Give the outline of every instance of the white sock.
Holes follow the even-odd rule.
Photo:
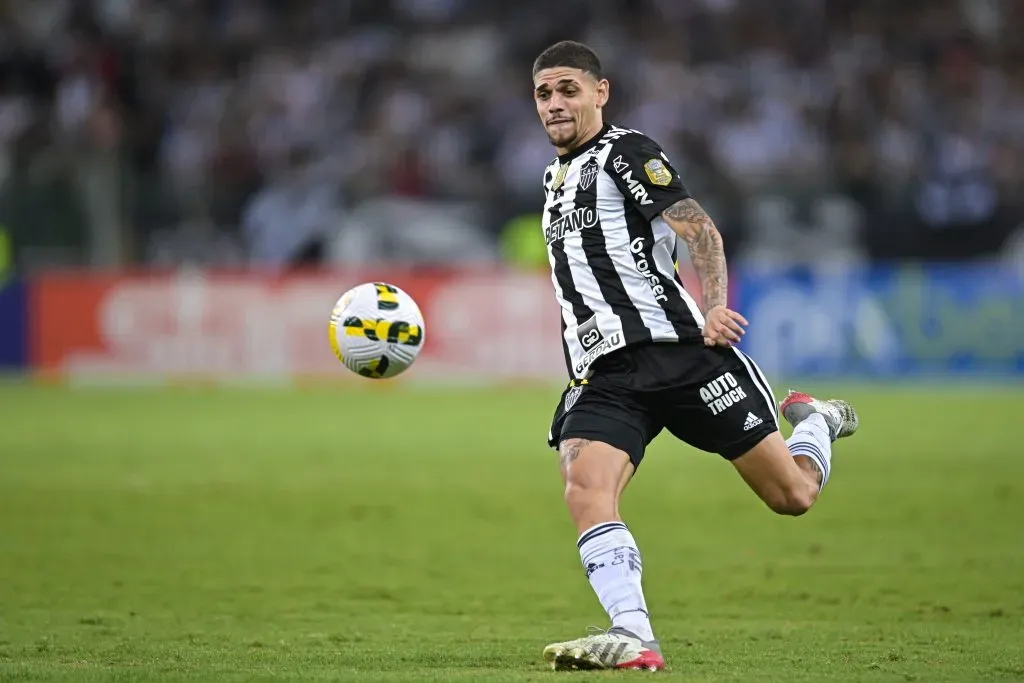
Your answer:
[[[831,441],[829,429],[824,417],[814,412],[795,427],[792,435],[786,442],[793,456],[801,455],[810,458],[822,475],[822,479],[819,491],[823,488],[829,477],[831,456]]]
[[[581,559],[589,580],[600,602],[612,620],[612,626],[626,629],[646,641],[654,638],[641,585],[642,566],[640,555],[633,536],[622,522],[606,522],[594,526],[582,533],[577,541]]]

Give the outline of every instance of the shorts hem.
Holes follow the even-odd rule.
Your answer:
[[[769,424],[768,426],[753,430],[742,439],[719,451],[720,456],[729,461],[735,460],[755,447],[770,435],[779,431],[774,424]]]
[[[576,429],[563,432],[558,437],[558,442],[553,447],[558,449],[561,443],[569,439],[580,438],[603,443],[626,453],[636,470],[644,457],[645,447],[642,436],[634,428],[630,427],[635,438],[631,439],[622,435],[611,434],[607,431],[587,429]]]

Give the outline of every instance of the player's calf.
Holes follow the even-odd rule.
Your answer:
[[[733,461],[734,466],[744,480],[773,512],[783,515],[798,516],[807,512],[816,501],[819,489],[813,474],[800,467],[783,438],[778,432],[773,432],[746,453]]]
[[[808,477],[802,477],[789,487],[781,487],[771,494],[764,497],[765,502],[772,511],[780,515],[793,516],[800,516],[808,512],[817,500],[818,488]]]

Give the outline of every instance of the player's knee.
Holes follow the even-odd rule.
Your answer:
[[[614,491],[575,482],[570,479],[566,484],[564,495],[565,502],[570,509],[580,509],[609,504],[614,500]]]
[[[616,492],[613,482],[605,477],[597,476],[592,472],[587,472],[581,468],[574,470],[570,469],[566,475],[564,499],[570,507],[591,504],[602,501],[614,499]]]
[[[817,491],[810,487],[799,485],[776,488],[770,495],[765,496],[765,502],[771,510],[781,515],[794,516],[800,516],[807,512],[813,505],[817,497]]]

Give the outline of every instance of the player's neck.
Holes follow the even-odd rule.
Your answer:
[[[556,147],[556,151],[560,159],[564,160],[565,158],[575,156],[579,151],[588,147],[601,133],[604,128],[604,123],[601,119],[597,119],[587,127],[575,141],[567,147]]]

